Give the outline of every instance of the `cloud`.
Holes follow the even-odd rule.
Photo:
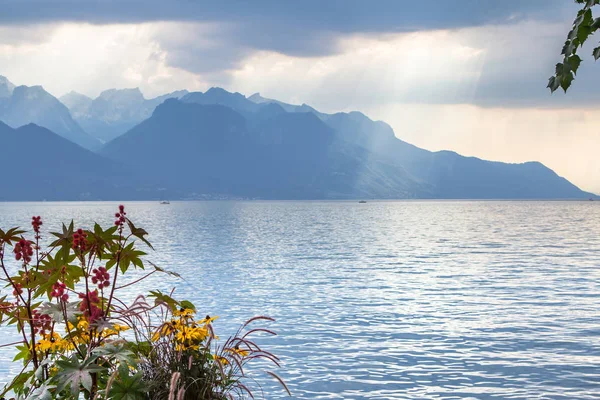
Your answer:
[[[241,62],[240,67],[230,74],[229,88],[248,92],[262,91],[264,95],[300,102],[312,103],[325,109],[371,107],[392,102],[438,104],[474,104],[489,107],[574,107],[600,103],[600,94],[594,89],[600,82],[600,71],[590,58],[583,63],[574,86],[567,96],[558,93],[552,96],[546,88],[547,80],[560,56],[561,43],[568,28],[568,24],[533,21],[524,21],[509,25],[497,25],[449,30],[425,31],[397,34],[358,34],[341,38],[337,40],[338,53],[323,57],[296,57],[274,52],[264,51],[255,53]]]
[[[265,24],[286,21],[284,25],[297,24],[307,28],[322,27],[324,23],[339,32],[377,32],[415,29],[419,30],[462,27],[488,23],[510,18],[515,19],[531,16],[539,16],[545,18],[556,18],[557,12],[571,9],[563,0],[505,0],[501,2],[494,0],[430,0],[422,3],[411,0],[372,0],[368,2],[360,0],[307,0],[295,3],[277,0],[262,0],[250,2],[235,0],[223,0],[217,3],[197,0],[121,0],[117,1],[97,0],[3,0],[4,9],[0,19],[12,23],[48,21],[73,21],[99,23],[118,23],[158,21],[193,21],[204,22],[227,21]]]
[[[394,102],[411,103],[466,104],[518,107],[574,107],[599,103],[600,95],[594,88],[600,81],[600,74],[590,57],[584,61],[575,84],[567,96],[558,93],[551,97],[545,86],[555,64],[560,58],[559,50],[569,24],[528,20],[515,23],[466,28],[397,33],[356,33],[326,39],[334,49],[318,56],[303,56],[253,48],[231,38],[244,36],[234,23],[160,22],[136,24],[98,25],[76,23],[32,25],[29,37],[14,35],[0,36],[0,59],[3,73],[18,83],[43,84],[59,94],[72,88],[91,93],[109,87],[140,87],[151,95],[175,89],[203,90],[211,86],[221,86],[246,93],[261,92],[265,95],[290,101],[311,103],[327,110],[367,107]],[[7,29],[0,25],[0,33]]]
[[[76,90],[94,97],[103,90],[113,87],[141,87],[147,95],[158,95],[176,89],[187,88],[191,90],[204,89],[210,85],[195,74],[169,65],[167,61],[168,56],[158,43],[151,39],[159,27],[151,24],[105,25],[75,24],[52,24],[35,26],[36,31],[43,32],[44,39],[38,42],[17,43],[0,36],[0,74],[5,75],[16,84],[36,85],[41,84],[50,92],[59,96],[71,90]]]
[[[4,0],[3,11],[0,15],[0,24],[18,25],[45,22],[84,22],[98,24],[135,23],[171,21],[229,25],[224,42],[233,45],[232,51],[238,48],[273,51],[296,56],[322,56],[336,50],[332,44],[339,36],[368,33],[395,33],[460,28],[533,19],[548,21],[557,21],[573,15],[574,5],[562,0],[455,0],[451,1],[441,0],[415,1],[411,0],[305,0],[298,2],[275,0],[247,1],[224,0],[216,2],[193,0]]]
[[[93,27],[103,28],[109,38],[114,36],[112,30],[119,26],[142,26],[135,40],[124,38],[115,48],[129,45],[144,48],[154,47],[163,65],[197,82],[189,88],[200,88],[208,84],[233,86],[251,69],[257,82],[263,82],[264,71],[272,71],[269,62],[279,65],[287,63],[302,76],[315,76],[314,71],[325,68],[335,72],[318,76],[320,91],[315,82],[307,84],[322,93],[319,98],[363,96],[370,101],[403,101],[433,103],[471,103],[488,106],[507,105],[514,106],[584,104],[596,103],[599,95],[589,86],[574,85],[569,99],[556,95],[551,99],[544,87],[554,65],[560,58],[560,50],[576,6],[561,0],[467,0],[418,2],[398,0],[354,1],[331,0],[327,2],[308,0],[298,3],[270,0],[254,2],[223,1],[216,3],[193,0],[124,0],[117,2],[102,0],[4,0],[11,4],[0,17],[0,43],[20,41],[44,43],[58,27],[68,25],[75,36],[78,29],[88,32]],[[580,77],[594,84],[600,79],[588,59],[581,68]],[[270,80],[285,81],[284,86],[293,87],[294,76],[276,71]],[[65,48],[68,54],[77,41],[63,36],[64,43],[54,43],[55,48]],[[90,54],[89,58],[99,60],[91,70],[103,69],[102,63],[113,63]],[[302,85],[294,94],[301,99],[308,88]],[[132,49],[133,55],[123,54],[124,59],[139,57],[139,49]],[[111,87],[126,84],[132,79],[117,79]],[[255,86],[252,91],[269,90],[269,86]],[[115,75],[115,71],[104,71],[105,77]],[[139,85],[143,87],[146,78],[139,78]],[[65,20],[84,22],[58,23]],[[10,33],[11,26],[20,33]]]
[[[372,118],[385,120],[393,126],[397,136],[408,142],[433,151],[444,150],[452,150],[464,155],[507,162],[540,161],[585,190],[600,193],[600,183],[597,178],[600,174],[600,160],[597,156],[597,149],[600,142],[600,131],[596,128],[600,123],[600,116],[596,109],[559,109],[484,107],[469,105],[404,104],[394,103],[365,110]]]

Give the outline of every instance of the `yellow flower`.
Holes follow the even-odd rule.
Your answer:
[[[175,310],[173,313],[174,316],[179,317],[190,317],[194,315],[195,313],[195,311],[191,309],[185,309],[181,308],[183,309]]]
[[[209,324],[213,322],[214,321],[219,318],[218,316],[214,316],[212,317],[209,315],[208,315],[202,320],[196,322],[199,324]]]
[[[114,324],[112,329],[108,328],[103,330],[102,332],[102,336],[106,338],[112,336],[118,335],[121,332],[130,329],[130,328],[124,325]]]
[[[119,332],[126,331],[130,329],[128,326],[124,325],[114,324],[113,329],[114,331]]]
[[[52,347],[52,343],[50,340],[42,339],[41,341],[40,339],[36,346],[38,351],[45,352],[51,349]]]
[[[161,337],[168,336],[175,332],[176,328],[175,329],[175,325],[172,320],[171,322],[166,322],[160,327],[157,330],[154,334],[152,338],[152,341],[158,341]]]
[[[86,331],[89,329],[89,325],[88,321],[84,318],[80,316],[81,317],[78,317],[77,329]]]
[[[56,331],[51,334],[47,334],[43,335],[36,345],[36,350],[43,352],[50,351],[55,352],[59,352],[68,350],[72,350],[74,348],[73,344],[69,341],[61,337]]]
[[[235,346],[234,348],[229,348],[225,350],[229,352],[232,354],[236,354],[242,357],[245,357],[249,355],[249,351],[247,350],[240,349],[239,346]]]
[[[175,338],[178,342],[183,343],[187,341],[194,342],[200,342],[204,340],[208,335],[208,330],[202,327],[186,327],[184,326],[176,332]]]
[[[214,356],[214,357],[216,361],[223,365],[228,365],[229,363],[229,361],[224,357],[217,355]]]

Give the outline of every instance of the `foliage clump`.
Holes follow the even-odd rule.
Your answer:
[[[45,250],[41,245],[43,223],[39,215],[32,218],[32,240],[25,238],[26,231],[16,228],[0,231],[0,267],[7,290],[0,297],[0,324],[14,327],[21,338],[18,342],[3,345],[17,347],[15,360],[23,363],[22,371],[3,389],[0,398],[12,393],[18,399],[112,399],[116,400],[159,399],[180,400],[203,399],[232,399],[254,397],[246,382],[245,366],[252,361],[261,358],[279,367],[279,359],[271,353],[260,348],[252,338],[258,334],[275,335],[271,330],[251,327],[251,323],[273,321],[265,316],[252,318],[232,337],[221,344],[213,329],[214,316],[198,317],[194,303],[174,299],[172,295],[153,290],[147,296],[139,295],[129,306],[119,294],[132,292],[137,284],[155,273],[178,275],[141,260],[147,254],[137,247],[140,242],[152,250],[145,230],[134,225],[121,205],[115,215],[114,225],[106,230],[96,223],[92,229],[76,229],[74,223],[62,226],[62,232],[53,232],[54,239]],[[145,271],[141,277],[127,281],[123,277],[136,268]],[[276,374],[266,371],[270,375],[288,389]],[[148,265],[153,265],[150,271],[144,269]]]
[[[561,87],[566,92],[571,85],[574,79],[582,61],[581,57],[577,53],[590,36],[594,34],[600,27],[600,17],[593,18],[592,8],[600,3],[600,0],[575,0],[575,3],[582,4],[582,8],[578,12],[571,29],[568,35],[562,50],[563,61],[556,64],[555,73],[550,79],[547,87],[553,92]],[[592,54],[595,60],[600,59],[600,45],[592,49]]]

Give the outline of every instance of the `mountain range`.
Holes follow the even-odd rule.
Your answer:
[[[1,159],[5,168],[0,193],[0,201],[43,200],[112,200],[150,198],[160,196],[161,188],[147,182],[145,178],[137,175],[120,163],[112,161],[79,146],[45,128],[30,123],[15,129],[0,122],[0,142],[3,148]]]
[[[14,128],[33,123],[51,130],[61,136],[85,148],[92,149],[99,149],[102,144],[98,139],[85,132],[78,123],[74,121],[69,110],[66,106],[40,86],[15,86],[4,77],[0,77],[0,121]]]
[[[189,93],[184,90],[171,93],[151,99],[146,99],[138,88],[132,89],[110,89],[102,92],[97,98],[93,99],[73,91],[61,97],[60,101],[68,107],[75,121],[87,132],[104,143],[108,142],[124,133],[142,121],[150,117],[155,108],[165,100],[169,98],[179,98]]]
[[[585,199],[596,196],[583,191],[538,162],[510,164],[465,157],[451,151],[429,152],[398,139],[390,126],[380,121],[373,121],[360,112],[328,114],[322,113],[307,105],[292,105],[255,94],[249,97],[217,88],[202,92],[179,91],[147,100],[138,89],[106,90],[95,99],[73,92],[57,99],[39,87],[15,86],[5,78],[0,77],[0,129],[4,149],[24,143],[35,150],[36,167],[26,166],[19,180],[8,182],[0,192],[0,200],[83,199],[238,198],[289,199],[427,198],[434,199]],[[18,165],[18,152],[10,160]],[[69,163],[77,172],[63,167]]]

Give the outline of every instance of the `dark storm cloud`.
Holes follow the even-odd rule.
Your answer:
[[[559,25],[558,30],[551,32],[524,31],[521,36],[501,33],[493,37],[483,37],[473,47],[487,49],[487,55],[477,87],[472,90],[458,86],[454,91],[433,81],[431,90],[419,90],[409,94],[409,100],[436,103],[471,103],[494,106],[499,104],[521,106],[549,103],[564,105],[568,100],[551,98],[543,88],[555,64],[560,58],[560,49],[577,6],[570,0],[268,0],[230,0],[212,1],[190,0],[0,0],[0,25],[15,27],[15,38],[23,37],[18,32],[21,26],[68,21],[98,24],[173,21],[182,23],[174,30],[158,32],[154,38],[164,51],[168,65],[204,75],[210,81],[227,84],[230,77],[229,72],[239,67],[241,61],[258,50],[269,50],[292,56],[317,57],[339,53],[339,39],[354,34],[378,34],[491,26],[511,26],[528,21]],[[584,63],[580,75],[594,84],[581,87],[578,81],[572,90],[579,102],[600,100],[600,96],[591,88],[600,81],[591,61]],[[8,32],[0,30],[0,42],[7,42]],[[386,98],[384,89],[378,98],[382,101]],[[396,93],[389,93],[390,99],[395,99]],[[345,81],[338,85],[342,88],[349,83]]]
[[[288,54],[304,56],[326,54],[334,49],[329,36],[319,36],[323,33],[342,34],[373,32],[396,32],[467,27],[530,18],[552,20],[564,18],[565,12],[572,9],[570,2],[563,0],[438,0],[434,1],[408,0],[306,0],[302,1],[268,0],[253,1],[240,0],[203,1],[199,0],[1,0],[0,24],[17,24],[37,22],[72,21],[96,23],[115,23],[157,21],[186,21],[235,24],[235,41],[251,48],[273,50]]]

